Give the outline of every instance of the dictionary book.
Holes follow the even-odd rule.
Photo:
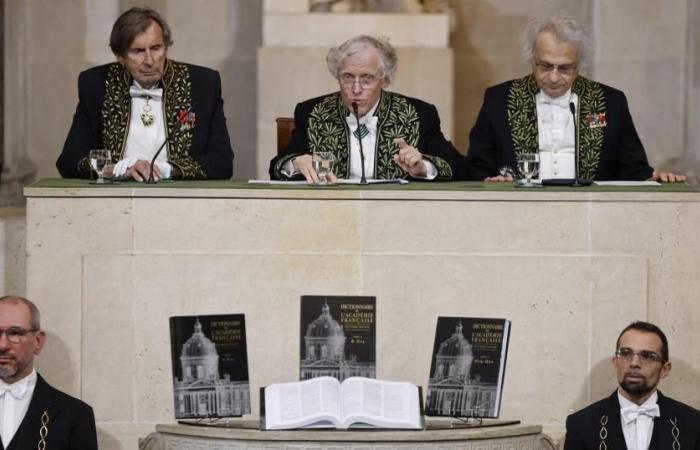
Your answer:
[[[197,419],[241,416],[250,413],[250,395],[247,356],[245,322],[243,314],[180,316],[170,318],[171,351],[174,401],[174,413],[176,419]]]
[[[376,302],[374,297],[360,296],[309,296],[301,296],[300,353],[300,381],[323,376],[334,377],[340,382],[350,377],[376,378],[376,344],[375,340],[376,326]]]
[[[425,415],[473,418],[497,418],[499,414],[506,364],[511,322],[505,319],[450,317],[438,317],[425,408]]]
[[[279,430],[303,428],[329,428],[344,429],[361,428],[406,429],[420,430],[424,428],[424,420],[421,409],[421,390],[413,384],[407,382],[385,381],[361,377],[349,377],[340,383],[336,377],[322,376],[298,382],[272,384],[262,389],[263,393],[261,400],[261,428],[268,430]]]

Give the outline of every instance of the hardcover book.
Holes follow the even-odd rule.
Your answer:
[[[170,317],[170,327],[175,419],[227,417],[235,417],[250,413],[250,399],[244,314],[227,315],[184,316]]]
[[[341,381],[354,376],[376,378],[376,363],[375,358],[376,302],[374,297],[346,296],[301,296],[300,381],[323,376],[329,376]]]
[[[419,388],[411,383],[386,381],[357,377],[351,377],[342,382],[332,377],[320,377],[298,382],[273,384],[264,388],[261,404],[265,409],[260,412],[264,429],[275,430],[302,428],[336,428],[340,429],[361,428],[422,429],[424,424],[421,408]]]
[[[426,415],[435,416],[497,418],[499,414],[511,323],[504,319],[445,317],[438,317],[425,410]]]

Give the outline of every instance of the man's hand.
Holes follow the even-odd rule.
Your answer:
[[[513,182],[514,178],[510,175],[499,175],[492,177],[488,177],[483,180],[486,182]]]
[[[138,160],[134,165],[127,170],[124,176],[126,178],[132,178],[136,181],[141,182],[145,181],[149,179],[150,171],[150,162],[143,160]],[[159,181],[161,177],[160,171],[156,165],[154,165],[153,170],[153,177],[154,181]]]
[[[293,159],[292,163],[296,172],[300,172],[306,179],[307,183],[312,184],[318,183],[319,179],[318,175],[313,168],[312,155],[308,154],[304,154]],[[337,178],[332,172],[327,175],[328,179],[328,182],[333,183],[337,182]]]
[[[393,155],[394,161],[404,170],[412,176],[418,178],[427,176],[427,170],[423,160],[422,154],[414,147],[408,145],[403,138],[397,138],[393,141],[399,148],[399,152]]]
[[[654,170],[650,181],[656,181],[664,183],[680,183],[686,181],[686,176],[682,174],[676,174],[669,172],[661,172]]]

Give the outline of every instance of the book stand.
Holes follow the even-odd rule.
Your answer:
[[[482,426],[483,422],[483,418],[475,416],[465,417],[453,416],[450,420],[450,428],[465,428],[478,427]]]
[[[199,426],[227,427],[231,427],[234,420],[243,416],[228,416],[208,415],[208,416],[196,418],[188,419],[184,419],[178,420],[179,424]]]

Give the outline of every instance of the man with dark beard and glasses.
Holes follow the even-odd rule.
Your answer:
[[[609,397],[599,401],[569,416],[566,423],[565,450],[594,449],[606,448],[610,450],[643,450],[700,449],[700,411],[663,395],[657,388],[660,379],[667,377],[671,370],[667,337],[658,327],[650,323],[637,321],[626,327],[618,337],[615,355],[612,360],[620,387]]]
[[[46,334],[41,330],[39,312],[35,304],[25,298],[14,296],[5,296],[0,298],[0,450],[44,449],[49,450],[97,450],[96,426],[92,408],[83,402],[67,395],[50,386],[34,369],[34,357],[40,354],[46,339]]]

